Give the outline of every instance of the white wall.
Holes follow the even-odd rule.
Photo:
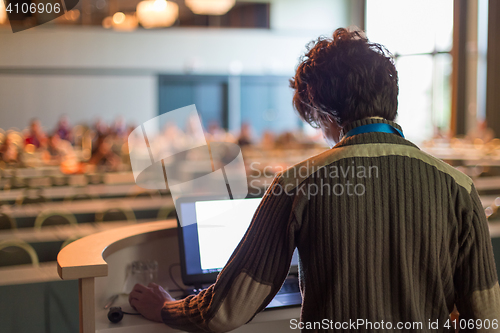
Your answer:
[[[266,74],[292,75],[307,42],[321,34],[330,35],[336,27],[348,25],[347,0],[313,0],[309,1],[289,0],[273,0],[271,7],[272,30],[175,28],[151,31],[141,29],[130,33],[85,27],[57,28],[49,24],[14,34],[4,26],[0,30],[0,128],[25,127],[33,116],[40,118],[43,126],[51,128],[60,114],[68,114],[71,122],[91,121],[98,115],[109,121],[121,113],[128,122],[140,123],[157,115],[157,75],[190,73],[197,74],[228,74],[235,69],[243,74],[256,75]],[[299,20],[302,13],[303,21]]]
[[[176,28],[154,31],[140,30],[128,33],[92,28],[53,29],[41,27],[13,34],[5,29],[0,32],[0,67],[91,68],[118,68],[149,69],[163,72],[182,73],[194,64],[198,73],[228,73],[229,66],[232,61],[240,61],[243,66],[243,73],[260,74],[270,72],[271,65],[276,73],[289,73],[293,68],[306,42],[312,38],[307,34],[273,32],[268,30]]]
[[[353,24],[357,24],[357,22],[350,22],[350,5],[349,1],[341,0],[272,0],[271,7],[270,21],[272,29],[284,31],[305,31],[318,32],[321,34],[330,35],[336,28],[343,27]],[[310,38],[318,37],[314,35]]]
[[[265,31],[237,30],[177,29],[158,31],[138,31],[131,33],[122,33],[98,29],[44,29],[40,28],[14,34],[5,30],[0,32],[0,118],[0,128],[25,127],[31,118],[37,116],[45,127],[52,127],[59,114],[68,113],[71,122],[92,121],[98,114],[108,121],[122,113],[127,121],[138,123],[157,115],[157,74],[162,73],[229,74],[231,68],[241,68],[241,74],[277,74],[292,75],[298,59],[309,38]],[[7,69],[25,70],[28,74],[7,74]],[[65,70],[70,75],[63,75],[57,70]]]
[[[51,130],[61,114],[68,114],[72,123],[91,122],[99,116],[110,123],[117,115],[122,115],[127,121],[139,124],[155,116],[157,104],[157,79],[151,76],[140,77],[118,76],[69,76],[47,75],[0,75],[0,128],[17,127],[21,129],[28,125],[29,119],[35,117],[39,118],[46,129]]]

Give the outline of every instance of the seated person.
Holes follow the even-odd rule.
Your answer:
[[[42,129],[41,128],[40,121],[36,118],[31,121],[29,130],[26,136],[25,137],[25,145],[29,145],[29,144],[33,145],[36,149],[40,148],[46,145],[46,136]]]
[[[54,132],[49,138],[47,142],[47,146],[42,154],[42,158],[45,164],[50,165],[60,165],[61,171],[66,174],[72,174],[82,172],[82,166],[77,157],[70,142],[65,140],[62,140],[57,132]]]
[[[53,165],[59,165],[66,154],[73,151],[71,144],[65,140],[61,140],[58,133],[56,132],[49,136],[47,142],[47,146],[42,154],[42,158],[46,164]]]
[[[59,136],[61,140],[65,140],[70,142],[72,141],[71,132],[71,126],[70,128],[68,117],[64,115],[60,117],[55,131]]]
[[[6,135],[4,141],[0,146],[0,160],[6,163],[11,164],[16,164],[20,162],[20,150],[18,146],[12,142],[9,136],[10,135]]]
[[[250,145],[253,143],[252,136],[252,132],[250,124],[246,123],[243,123],[241,127],[241,132],[238,138],[238,145],[241,147],[248,145]]]
[[[89,164],[99,167],[103,167],[110,171],[115,171],[119,168],[120,164],[120,157],[112,151],[112,143],[111,138],[109,138],[105,135],[100,135],[98,137],[90,159]]]

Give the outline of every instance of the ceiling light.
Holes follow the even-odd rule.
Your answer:
[[[0,0],[0,24],[4,23],[6,21],[7,17],[7,13],[5,9],[4,1],[2,0]]]
[[[133,14],[125,14],[121,12],[116,12],[113,16],[109,16],[104,19],[102,23],[103,27],[107,29],[112,28],[118,31],[132,31],[136,29],[138,25],[137,17]]]
[[[190,8],[193,13],[201,15],[222,15],[228,12],[235,4],[235,0],[185,0],[186,6]]]
[[[136,11],[138,20],[143,27],[147,29],[154,28],[171,26],[177,20],[179,12],[179,8],[177,4],[171,1],[159,0],[146,0],[140,2],[137,6]]]
[[[126,18],[125,14],[121,12],[118,12],[113,15],[113,23],[117,25],[124,23]]]

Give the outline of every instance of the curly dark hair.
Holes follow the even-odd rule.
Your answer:
[[[295,77],[290,80],[290,87],[294,89],[293,105],[300,115],[302,119],[314,127],[318,127],[329,117],[335,120],[342,126],[353,121],[368,117],[381,117],[393,121],[397,113],[398,77],[391,53],[382,45],[369,42],[362,32],[339,28],[334,33],[332,38],[320,37],[307,45],[307,52],[301,59],[296,71]]]

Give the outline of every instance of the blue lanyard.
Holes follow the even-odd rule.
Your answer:
[[[361,126],[354,128],[345,134],[344,138],[350,137],[356,135],[366,133],[375,132],[390,133],[400,135],[403,139],[404,137],[403,132],[394,127],[388,124],[384,123],[375,123],[373,124],[369,124]]]

